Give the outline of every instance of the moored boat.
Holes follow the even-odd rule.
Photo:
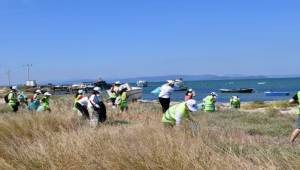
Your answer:
[[[127,83],[122,85],[120,85],[126,87],[127,89],[128,101],[136,101],[140,99],[142,99],[142,95],[143,89],[139,87],[132,87]],[[109,97],[111,97],[112,93],[111,94],[111,90],[108,90],[106,91]]]
[[[291,94],[289,92],[279,91],[267,91],[263,93],[267,96],[288,96]]]
[[[220,89],[219,91],[222,93],[251,93],[255,90],[251,88],[241,88],[239,89]]]
[[[141,80],[137,81],[136,85],[139,87],[147,87],[148,86],[148,82],[144,80]]]

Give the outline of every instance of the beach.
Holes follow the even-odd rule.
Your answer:
[[[110,104],[106,103],[108,110],[108,121],[96,128],[91,128],[87,122],[79,118],[76,112],[72,111],[73,101],[70,95],[53,96],[50,105],[52,109],[52,113],[37,113],[21,109],[17,114],[6,111],[4,103],[0,105],[0,166],[4,169],[175,169],[297,169],[300,165],[299,161],[300,155],[299,140],[293,146],[288,143],[288,138],[294,126],[295,116],[294,107],[287,106],[284,102],[263,102],[258,103],[250,102],[242,105],[242,110],[230,109],[227,103],[217,103],[219,110],[214,113],[207,113],[200,111],[193,114],[194,123],[184,122],[182,126],[173,129],[165,128],[161,123],[162,112],[159,105],[152,102],[141,103],[143,102],[129,103],[129,113],[120,113],[116,110],[111,109]],[[283,114],[283,110],[290,110],[290,113]]]

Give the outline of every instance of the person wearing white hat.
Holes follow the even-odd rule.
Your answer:
[[[194,99],[191,99],[189,100],[173,106],[168,109],[164,114],[162,118],[162,123],[163,123],[168,126],[173,126],[178,125],[185,119],[191,119],[190,116],[190,112],[195,112],[198,110],[197,103]]]
[[[174,89],[175,81],[171,80],[167,80],[167,83],[161,86],[160,92],[159,95],[159,101],[162,107],[162,110],[164,114],[168,109],[169,109],[171,100],[170,97]]]
[[[52,96],[52,94],[48,92],[46,92],[45,91],[44,96],[41,100],[40,103],[41,103],[37,110],[37,112],[42,112],[47,111],[51,112],[50,103],[49,104],[50,96]]]
[[[112,103],[112,108],[115,109],[117,104],[116,99],[118,98],[120,91],[121,82],[120,81],[116,81],[118,82],[115,82],[112,86],[110,90],[111,96],[110,94],[110,99]]]
[[[41,94],[42,96],[42,91],[39,89],[37,89],[31,99],[31,101],[29,105],[28,104],[28,109],[31,110],[37,110],[40,105],[40,101],[42,97]]]
[[[217,100],[217,93],[213,92],[212,93],[203,99],[204,107],[204,111],[209,112],[215,112],[216,110],[215,104]]]
[[[230,102],[231,108],[239,109],[241,105],[241,102],[239,97],[237,96],[233,96],[230,98]]]
[[[11,90],[7,96],[8,101],[8,105],[9,105],[13,112],[17,112],[18,110],[18,108],[20,104],[18,100],[17,94],[18,92],[17,86],[13,86],[12,85]]]
[[[106,108],[102,100],[101,94],[100,96],[101,91],[100,87],[95,87],[93,90],[92,94],[89,99],[89,109],[91,124],[94,126],[99,123],[105,122],[107,117],[106,112]]]
[[[127,87],[123,86],[122,88],[121,86],[120,97],[120,104],[119,102],[120,111],[122,112],[126,111],[127,113],[128,109],[128,100],[127,89],[128,91]]]
[[[74,96],[74,101],[73,110],[76,111],[77,110],[76,105],[77,102],[84,97],[83,93],[85,92],[81,89],[79,90],[78,90],[76,94]]]

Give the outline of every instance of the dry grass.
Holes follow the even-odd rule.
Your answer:
[[[241,169],[300,169],[300,149],[297,145],[293,147],[287,143],[287,138],[293,127],[294,117],[272,113],[246,113],[235,111],[226,111],[215,113],[197,113],[192,117],[201,124],[201,128],[195,128],[187,122],[177,129],[166,129],[160,124],[161,115],[159,106],[155,104],[131,104],[129,113],[118,114],[116,111],[109,109],[109,121],[95,129],[89,127],[86,122],[78,118],[71,110],[72,100],[65,97],[55,98],[52,104],[53,113],[32,113],[24,110],[17,114],[9,113],[1,113],[0,118],[0,169],[131,169]]]

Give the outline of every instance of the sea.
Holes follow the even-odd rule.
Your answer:
[[[196,93],[195,100],[200,101],[210,93],[213,92],[217,92],[218,96],[218,102],[229,102],[230,97],[234,95],[238,95],[241,99],[241,101],[249,102],[250,101],[266,101],[283,100],[287,100],[293,97],[300,88],[300,78],[270,78],[266,79],[236,80],[213,80],[191,81],[184,81],[185,85],[193,89]],[[158,97],[155,95],[151,94],[151,91],[160,86],[164,84],[164,82],[150,82],[147,87],[143,87],[143,100],[156,100]],[[231,89],[238,88],[253,88],[255,92],[248,94],[234,94],[222,93],[218,90],[223,88],[227,88]],[[264,94],[265,91],[271,91],[288,92],[291,94],[288,96],[277,96],[269,97]],[[181,91],[179,92],[174,92],[171,97],[171,101],[181,101],[184,99],[185,91]]]

